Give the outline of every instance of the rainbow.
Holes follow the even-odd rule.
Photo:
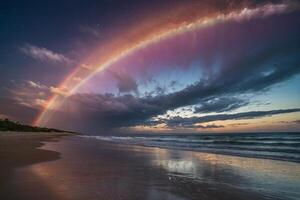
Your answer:
[[[282,3],[284,4],[268,4],[254,8],[243,8],[226,13],[217,13],[210,16],[200,17],[189,22],[184,21],[173,26],[156,30],[143,36],[138,37],[134,40],[121,40],[117,39],[101,49],[105,48],[107,51],[102,55],[100,59],[94,63],[89,65],[81,64],[69,75],[65,78],[57,89],[58,92],[54,93],[47,102],[46,106],[44,108],[33,123],[35,125],[46,125],[51,118],[52,113],[63,104],[66,99],[71,95],[76,93],[77,90],[96,74],[108,68],[117,62],[130,56],[142,49],[146,48],[159,42],[185,33],[201,29],[228,21],[240,21],[258,18],[266,17],[270,15],[278,14],[291,11],[291,5]]]

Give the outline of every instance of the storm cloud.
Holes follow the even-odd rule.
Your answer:
[[[255,67],[247,67],[241,68],[236,66],[235,71],[231,68],[227,69],[229,71],[222,71],[222,75],[225,73],[229,75],[223,76],[219,75],[211,78],[213,80],[200,81],[188,86],[181,90],[170,94],[144,97],[139,97],[129,94],[121,96],[115,96],[111,94],[101,95],[103,94],[77,94],[70,97],[67,101],[66,105],[71,104],[80,109],[80,113],[84,118],[89,119],[87,123],[87,127],[95,127],[95,129],[110,129],[140,125],[147,125],[152,117],[165,113],[169,110],[173,110],[180,107],[196,104],[204,105],[203,110],[195,109],[199,112],[206,112],[210,111],[219,112],[231,110],[247,104],[247,101],[236,99],[223,98],[223,96],[260,93],[266,91],[276,84],[280,83],[291,78],[300,72],[300,68],[298,65],[299,58],[295,57],[294,62],[291,62],[274,65],[260,66],[261,62],[256,63],[252,61],[250,65]],[[280,114],[299,111],[297,108],[296,110],[258,111],[233,115],[226,115],[209,116],[201,118],[176,119],[180,121],[190,121],[185,123],[189,124],[219,120],[238,119],[256,117],[262,117],[267,115]],[[176,118],[166,122],[169,126],[173,126]],[[71,111],[69,116],[71,119],[73,115]],[[219,97],[219,102],[215,100]]]
[[[202,107],[196,108],[196,112],[200,113],[229,111],[247,104],[249,102],[238,99],[222,98],[225,96],[236,96],[244,94],[252,94],[265,92],[275,85],[282,82],[290,79],[300,72],[300,57],[295,56],[290,58],[288,61],[284,60],[275,64],[262,65],[270,59],[275,58],[279,55],[292,55],[298,53],[298,49],[290,47],[279,52],[279,49],[273,50],[249,57],[232,66],[227,66],[221,69],[217,75],[205,80],[196,82],[179,91],[164,95],[140,97],[130,94],[118,96],[111,94],[76,94],[69,97],[63,107],[67,109],[71,107],[76,107],[77,114],[70,110],[63,110],[66,121],[70,121],[70,128],[74,128],[76,119],[72,118],[79,113],[85,121],[84,126],[93,130],[112,129],[141,125],[147,125],[152,117],[166,113],[169,110],[191,105],[203,105]],[[180,123],[187,124],[220,120],[238,119],[256,117],[262,117],[267,115],[280,114],[298,111],[298,109],[284,111],[280,110],[267,112],[261,111],[231,115],[226,115],[208,116],[203,118],[173,119],[166,122],[169,126],[173,126],[178,119]],[[53,117],[53,123],[57,125],[61,122],[54,120],[61,118],[62,114],[60,112],[59,117]],[[68,124],[65,121],[64,125]]]

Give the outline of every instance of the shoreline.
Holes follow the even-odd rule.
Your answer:
[[[221,155],[235,156],[249,158],[265,159],[272,160],[296,163],[300,163],[299,151],[295,146],[299,139],[296,139],[296,141],[289,141],[293,139],[289,139],[285,144],[284,138],[279,141],[275,138],[266,139],[267,141],[265,144],[264,141],[256,141],[251,138],[245,138],[237,139],[233,138],[229,139],[221,139],[224,135],[209,139],[207,139],[212,141],[205,142],[206,138],[199,138],[193,139],[189,144],[189,139],[183,138],[182,139],[183,135],[175,135],[169,138],[166,136],[159,138],[159,136],[149,136],[149,137],[138,135],[133,136],[129,135],[121,136],[102,136],[84,135],[80,136],[84,138],[95,139],[104,142],[112,143],[116,144],[133,145],[166,149],[175,150],[179,150],[195,152],[209,153]],[[247,140],[249,140],[251,144],[247,144]],[[210,134],[209,137],[213,137]],[[181,137],[178,139],[175,137]],[[281,135],[277,136],[277,138]]]
[[[142,147],[156,148],[164,150],[168,150],[183,151],[195,153],[202,153],[213,154],[223,156],[232,156],[242,158],[257,159],[275,161],[286,162],[300,164],[300,162],[298,161],[287,160],[281,159],[271,158],[260,156],[249,156],[241,154],[233,154],[220,152],[204,151],[199,151],[191,149],[185,148],[167,147],[151,146],[139,144],[132,144],[134,145],[127,144],[123,144],[115,142],[104,141],[100,141],[104,143],[109,143],[117,145],[131,146]]]
[[[42,148],[49,150],[57,150],[64,155],[61,159],[48,163],[50,164],[43,163],[30,167],[30,171],[33,171],[49,183],[55,192],[58,188],[55,187],[60,181],[43,174],[45,171],[50,174],[55,172],[60,174],[65,178],[64,187],[68,188],[68,193],[75,193],[76,199],[93,198],[99,191],[104,194],[115,195],[124,195],[124,199],[147,199],[151,200],[164,199],[216,199],[220,200],[235,199],[241,199],[245,200],[256,199],[297,199],[300,195],[300,165],[296,163],[263,159],[249,158],[179,150],[166,149],[162,149],[154,147],[132,146],[128,145],[107,143],[99,141],[82,139],[81,137],[72,137],[64,139],[57,143],[48,143]],[[74,191],[73,180],[83,188],[78,191]],[[153,189],[157,192],[157,197],[152,196]],[[140,198],[132,198],[132,194],[137,194]],[[100,199],[104,198],[102,195],[94,199]],[[61,173],[55,169],[63,170],[65,172]],[[145,198],[150,191],[149,197]],[[117,198],[106,198],[109,199],[119,199]],[[69,166],[68,170],[65,166]],[[76,174],[72,173],[76,170]]]
[[[22,155],[31,155],[31,157],[26,156],[22,163],[15,166],[10,172],[2,167],[1,173],[7,176],[0,178],[0,199],[28,199],[63,200],[102,199],[113,200],[117,199],[130,200],[134,199],[159,200],[215,199],[220,200],[234,199],[247,200],[256,199],[260,200],[275,199],[286,199],[293,200],[300,197],[300,167],[298,163],[232,156],[182,150],[166,149],[155,147],[119,144],[80,137],[65,137],[60,134],[54,135],[42,133],[43,135],[34,134],[28,137],[23,134],[16,137],[6,137],[6,139],[16,140],[14,144],[19,144],[20,148],[10,148]],[[3,140],[0,135],[0,146]],[[6,157],[12,159],[12,155]]]

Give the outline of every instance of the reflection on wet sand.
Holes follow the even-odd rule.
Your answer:
[[[196,166],[194,162],[193,161],[179,160],[162,160],[158,161],[155,161],[154,164],[156,164],[162,167],[166,170],[172,173],[185,174],[195,174],[196,170]]]
[[[233,185],[246,188],[253,190],[263,190],[267,193],[279,195],[284,194],[297,198],[300,198],[300,165],[297,163],[278,161],[263,159],[244,158],[244,157],[221,155],[197,152],[181,151],[171,151],[164,149],[155,149],[157,159],[155,159],[153,163],[161,167],[166,170],[171,174],[178,176],[186,176],[200,181],[209,182],[215,182]]]
[[[21,189],[27,180],[27,189],[21,191],[29,197],[43,197],[51,193],[54,199],[156,199],[254,199],[298,199],[300,195],[300,165],[296,163],[247,158],[183,151],[137,146],[133,146],[110,144],[97,141],[84,139],[75,137],[66,139],[57,143],[48,143],[44,148],[61,152],[62,159],[50,162],[42,163],[23,168],[17,171],[15,179]]]

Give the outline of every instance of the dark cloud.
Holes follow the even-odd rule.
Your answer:
[[[231,111],[246,105],[250,103],[249,102],[243,99],[241,99],[234,97],[219,97],[221,98],[216,98],[208,101],[206,102],[201,103],[201,105],[196,107],[195,108],[194,112],[197,113],[203,113],[218,112],[222,112]]]
[[[88,94],[75,94],[77,95],[70,96],[64,105],[64,109],[73,108],[72,110],[57,112],[57,117],[52,117],[53,124],[59,124],[62,117],[66,118],[64,125],[69,121],[72,128],[76,127],[76,122],[74,125],[74,121],[78,120],[73,118],[79,116],[82,118],[80,120],[84,120],[84,126],[88,129],[90,128],[94,130],[111,129],[136,125],[140,124],[151,116],[154,116],[161,112],[161,110],[158,106],[149,104],[145,101],[130,94],[128,94],[121,96],[116,96],[109,94],[102,95]]]
[[[147,125],[151,117],[166,113],[166,111],[175,109],[180,107],[197,104],[205,105],[209,105],[209,101],[221,96],[233,96],[250,93],[254,93],[266,91],[276,84],[280,83],[291,78],[300,72],[300,68],[298,64],[300,61],[300,57],[295,57],[287,62],[283,62],[277,65],[262,65],[265,61],[266,53],[261,53],[265,56],[259,55],[243,60],[245,66],[237,64],[233,67],[221,70],[219,75],[211,77],[209,80],[199,81],[179,91],[165,95],[149,96],[140,98],[129,94],[121,96],[88,94],[79,94],[69,97],[65,105],[74,104],[80,111],[78,112],[82,117],[84,121],[84,126],[83,130],[90,130],[112,129],[137,125]],[[176,118],[166,122],[170,126],[177,126],[178,123],[189,124],[219,120],[237,119],[263,117],[263,116],[293,112],[294,110],[279,110],[275,111],[261,111],[228,115],[220,115],[206,116],[202,118],[186,118],[188,119]],[[219,106],[214,111],[230,110],[246,104],[247,102],[238,101],[234,103],[233,100],[226,99],[224,103],[220,102],[214,104]],[[119,84],[119,88],[120,92],[125,92],[133,91],[136,87],[135,83],[130,79],[120,79]],[[64,125],[70,120],[70,128],[76,128],[77,121],[73,119],[75,114],[67,110],[67,116]],[[62,116],[61,114],[57,117],[53,117],[53,125],[57,126],[63,120],[55,121]],[[64,106],[63,107],[68,108],[71,106]],[[293,53],[293,50],[287,52]],[[252,61],[257,59],[257,62]]]
[[[65,109],[62,113],[58,112],[56,118],[54,115],[52,122],[57,125],[63,121],[63,125],[66,126],[69,121],[70,125],[70,128],[77,128],[77,124],[84,125],[83,130],[87,130],[91,131],[113,129],[138,125],[153,126],[161,123],[165,123],[170,127],[179,127],[177,126],[185,127],[194,126],[195,123],[200,123],[211,122],[221,120],[227,120],[250,119],[286,113],[299,112],[300,109],[273,110],[269,111],[255,111],[232,114],[225,114],[211,115],[200,117],[196,117],[186,118],[176,117],[169,119],[161,119],[157,121],[150,120],[152,119],[150,118],[166,112],[169,107],[164,107],[160,98],[138,98],[132,95],[116,96],[108,94],[104,95],[84,94],[77,94],[68,98],[63,107],[73,109],[66,111]],[[77,120],[84,120],[84,123],[77,123]],[[74,115],[76,117],[80,116],[80,119],[74,119]],[[65,120],[62,121],[63,115]],[[160,97],[165,99],[165,96]]]
[[[260,111],[256,111],[244,112],[232,114],[224,114],[210,115],[199,117],[181,118],[183,117],[174,117],[170,119],[162,119],[159,121],[154,122],[156,123],[165,123],[170,127],[172,127],[183,126],[183,127],[191,125],[198,123],[203,123],[217,121],[233,120],[250,119],[265,117],[275,115],[289,113],[300,112],[300,108],[297,108],[293,109],[282,109],[278,110]]]
[[[91,130],[112,129],[137,125],[147,125],[153,123],[148,121],[153,117],[184,106],[195,105],[193,104],[207,105],[209,101],[226,96],[237,96],[243,94],[251,94],[260,93],[268,90],[274,85],[290,79],[300,72],[300,56],[296,56],[299,52],[295,45],[291,44],[290,48],[276,49],[270,49],[236,61],[235,65],[223,66],[218,73],[204,80],[201,80],[179,91],[163,95],[140,97],[129,94],[121,96],[90,94],[77,94],[69,97],[62,109],[64,109],[65,120],[58,120],[64,115],[61,112],[57,117],[53,117],[53,123],[49,122],[50,125],[57,126],[63,121],[65,126],[70,121],[68,129],[73,128],[76,130],[76,124],[84,124],[82,130]],[[190,124],[196,123],[194,121],[200,122],[240,118],[260,117],[277,113],[259,111],[255,112],[227,115],[207,116],[203,118],[192,118],[184,119],[178,118],[180,124],[182,120]],[[136,83],[131,79],[127,77],[126,79],[119,79],[119,88],[120,92],[125,92],[133,91],[136,87]],[[232,109],[247,103],[242,101],[235,103],[227,99],[225,103],[218,102],[219,110]],[[279,57],[286,58],[277,62],[279,64],[268,64],[273,59]],[[78,114],[69,109],[71,104],[78,108]],[[79,114],[82,118],[79,123],[74,117]],[[170,126],[175,126],[172,124],[176,119],[166,122]],[[278,114],[287,113],[280,111]]]

